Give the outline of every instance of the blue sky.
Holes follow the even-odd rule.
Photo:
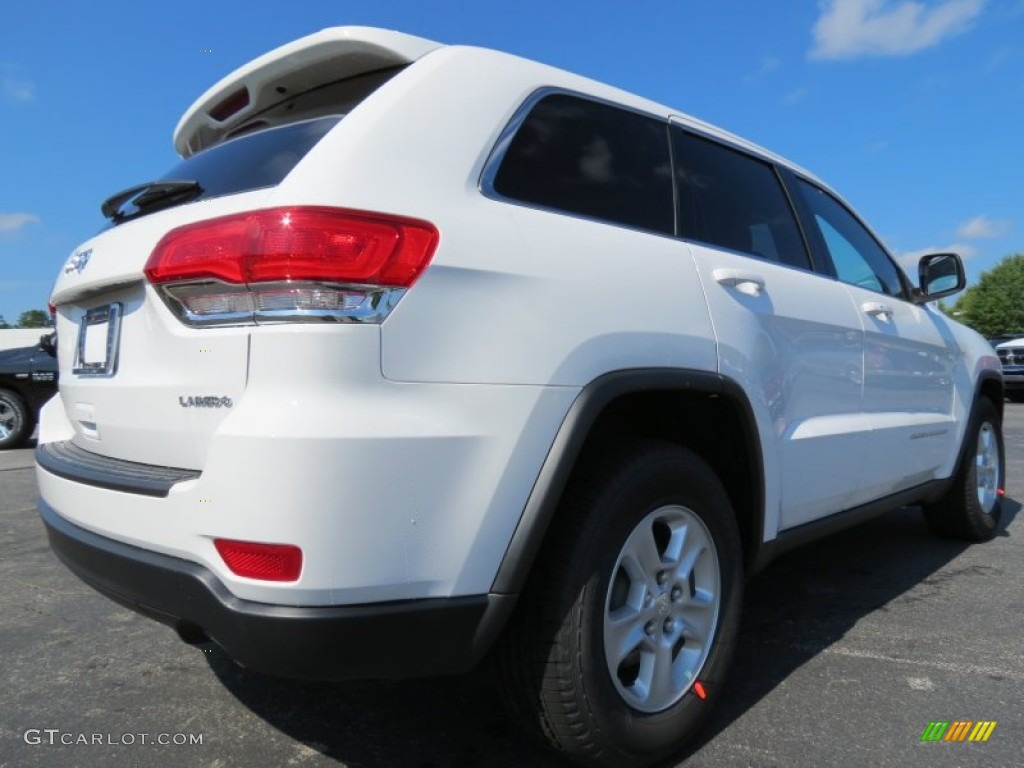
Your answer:
[[[113,192],[161,174],[175,162],[170,132],[190,102],[225,74],[271,48],[327,26],[356,24],[386,27],[448,43],[472,44],[513,52],[619,86],[734,131],[808,168],[845,195],[904,262],[927,250],[958,250],[966,259],[970,280],[1009,254],[1024,251],[1024,0],[658,0],[630,2],[559,0],[451,0],[283,1],[183,0],[173,3],[56,0],[38,3],[4,3],[0,31],[0,314],[13,323],[22,310],[44,307],[54,276],[75,246],[102,226],[99,203]]]

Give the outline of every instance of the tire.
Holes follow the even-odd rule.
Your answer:
[[[0,450],[16,447],[23,443],[30,435],[34,426],[30,411],[20,397],[13,392],[6,390],[0,390]]]
[[[940,500],[924,508],[925,517],[931,529],[940,536],[975,542],[986,541],[994,537],[1001,515],[1005,474],[1004,447],[1000,417],[993,403],[988,398],[982,398],[977,403],[967,428],[961,459],[951,486]]]
[[[679,750],[722,694],[722,686],[734,649],[740,615],[742,592],[741,546],[734,513],[720,481],[708,465],[693,452],[668,443],[642,441],[603,457],[571,482],[515,615],[496,652],[503,693],[514,717],[569,758],[593,766],[647,766]]]

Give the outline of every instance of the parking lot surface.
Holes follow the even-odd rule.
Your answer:
[[[699,739],[679,763],[692,768],[794,766],[1019,766],[1024,764],[1024,546],[1024,405],[1007,404],[1006,435],[1008,478],[1003,523],[995,541],[974,547],[932,538],[916,508],[900,510],[786,556],[749,582],[744,625],[728,690]],[[554,766],[563,764],[522,739],[505,717],[490,675],[396,683],[317,684],[274,679],[243,671],[211,646],[186,647],[171,630],[121,608],[80,583],[51,555],[38,514],[31,448],[0,453],[0,767],[13,766],[417,766]],[[931,721],[997,721],[987,743],[920,741]],[[408,637],[408,653],[416,653],[416,637]]]

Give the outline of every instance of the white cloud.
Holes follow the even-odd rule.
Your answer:
[[[20,79],[8,74],[0,74],[0,96],[8,100],[19,102],[27,102],[33,100],[35,96],[35,86],[32,82]]]
[[[19,230],[29,223],[35,223],[40,221],[39,217],[35,215],[26,213],[0,213],[0,233],[15,232]]]
[[[784,103],[791,106],[797,104],[805,99],[809,93],[808,87],[800,87],[786,94],[783,99]]]
[[[811,58],[828,59],[852,58],[863,55],[890,56],[907,55],[937,44],[945,39],[964,32],[983,9],[986,0],[943,0],[930,6],[913,0],[825,0],[821,5],[822,12],[813,29],[815,44],[810,53]]]
[[[772,76],[782,68],[783,64],[781,59],[775,56],[768,55],[763,57],[760,62],[756,71],[743,77],[745,83],[753,83]]]
[[[1000,237],[1008,233],[1011,227],[1010,222],[992,219],[984,215],[978,215],[961,224],[957,231],[957,237],[971,239],[995,238]]]
[[[955,242],[943,247],[931,246],[910,251],[896,253],[896,260],[916,283],[916,279],[918,262],[922,256],[933,253],[957,253],[964,261],[978,255],[978,249],[969,244]]]

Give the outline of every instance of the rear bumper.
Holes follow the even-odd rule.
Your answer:
[[[339,606],[290,606],[259,603],[235,597],[211,571],[196,563],[131,546],[85,530],[65,520],[43,501],[39,509],[54,552],[81,580],[122,605],[175,628],[185,641],[196,642],[209,638],[243,666],[259,672],[295,678],[327,680],[380,678],[397,679],[427,675],[465,672],[474,667],[491,646],[514,607],[515,596],[494,594]]]

